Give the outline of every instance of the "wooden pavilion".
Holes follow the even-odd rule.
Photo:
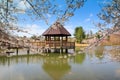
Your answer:
[[[69,42],[68,40],[68,36],[72,36],[71,35],[63,26],[60,22],[56,22],[48,28],[42,35],[45,36],[45,45],[49,48],[51,49],[49,50],[54,50],[54,52],[58,52],[63,53],[63,52],[68,53],[68,49],[75,49],[75,42]]]

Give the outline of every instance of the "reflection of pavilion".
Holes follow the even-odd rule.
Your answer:
[[[50,59],[50,57],[47,59],[45,59],[43,66],[44,71],[48,73],[54,80],[60,80],[60,78],[62,78],[65,74],[69,72],[71,68],[72,67],[68,64],[67,59],[59,59],[55,57],[51,57]]]

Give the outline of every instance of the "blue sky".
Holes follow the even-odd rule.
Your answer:
[[[82,26],[84,30],[88,33],[91,29],[94,33],[99,29],[92,23],[94,22],[98,22],[100,21],[98,17],[97,16],[97,15],[100,11],[101,9],[99,5],[102,2],[107,0],[87,0],[87,2],[85,2],[84,6],[79,9],[76,10],[74,14],[74,16],[70,17],[68,22],[67,20],[64,25],[64,26],[73,36],[75,27],[80,26]],[[54,16],[50,15],[47,16],[50,18],[49,21],[49,25],[46,25],[44,21],[42,20],[37,20],[31,17],[27,17],[29,16],[25,14],[20,14],[18,15],[20,19],[20,17],[25,17],[26,17],[26,18],[25,22],[24,20],[20,20],[19,22],[19,26],[20,24],[21,28],[25,28],[23,29],[30,32],[29,33],[37,35],[41,35],[44,31],[50,27],[50,25],[52,25],[56,20],[56,18]],[[29,34],[24,33],[20,33],[17,35],[24,36],[22,35],[27,36],[32,36]],[[57,0],[59,1],[61,0]]]

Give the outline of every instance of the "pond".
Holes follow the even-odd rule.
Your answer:
[[[103,47],[99,47],[95,49],[89,50],[88,52],[74,55],[75,56],[70,56],[64,57],[65,55],[64,53],[63,58],[58,57],[61,55],[53,53],[49,54],[45,55],[47,56],[38,55],[40,54],[27,55],[23,55],[8,57],[0,57],[0,80],[120,80],[120,46],[107,46]]]

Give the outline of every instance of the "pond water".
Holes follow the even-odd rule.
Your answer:
[[[60,55],[55,53],[47,54],[47,56],[37,55],[39,54],[30,55],[26,55],[7,57],[0,57],[0,80],[120,80],[120,46],[107,46],[103,47],[99,47],[95,49],[89,50],[88,52],[81,54],[76,54],[75,56],[71,56],[67,57],[59,58]]]

